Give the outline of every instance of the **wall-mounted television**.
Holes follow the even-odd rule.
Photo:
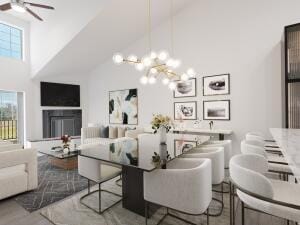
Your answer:
[[[80,86],[78,85],[64,84],[58,83],[42,82],[40,83],[41,97],[41,106],[50,106],[69,107],[80,107]]]

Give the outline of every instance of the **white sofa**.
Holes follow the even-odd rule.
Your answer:
[[[37,153],[35,149],[22,149],[20,145],[16,144],[17,145],[6,145],[0,146],[0,200],[20,193],[32,190],[37,188],[38,184],[37,167]]]
[[[117,142],[120,138],[124,138],[123,137],[115,138],[114,139],[110,138],[106,138],[100,137],[100,127],[86,127],[81,129],[81,145],[92,144],[97,144],[108,145],[108,144]],[[127,130],[125,133],[125,137],[133,138],[137,138],[139,134],[141,134],[145,132],[143,128],[139,128],[139,127],[133,130]]]

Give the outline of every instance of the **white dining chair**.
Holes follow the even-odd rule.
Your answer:
[[[181,157],[186,158],[207,158],[211,160],[212,164],[212,185],[215,186],[221,186],[221,200],[217,199],[218,198],[213,198],[213,200],[218,202],[221,204],[221,208],[218,213],[212,214],[212,213],[209,215],[214,216],[220,216],[222,213],[224,208],[223,187],[223,182],[225,177],[224,170],[224,147],[219,146],[217,147],[198,147],[194,148],[187,152],[181,155]],[[215,191],[218,192],[220,191]]]
[[[207,224],[209,224],[209,206],[212,199],[212,193],[211,188],[212,184],[211,169],[211,159],[196,159],[178,158],[167,163],[167,169],[157,169],[151,172],[144,172],[144,188],[145,210],[145,221],[147,225],[148,211],[149,203],[153,203],[167,208],[167,214],[165,214],[159,222],[160,223],[168,216],[174,217],[185,222],[192,223],[169,212],[170,209],[186,214],[193,215],[200,215],[206,212],[207,220]]]
[[[94,211],[100,214],[112,207],[118,203],[122,200],[122,198],[104,209],[102,209],[101,204],[101,192],[104,192],[115,195],[115,196],[122,197],[122,195],[106,190],[102,189],[100,185],[107,181],[108,181],[121,175],[122,170],[118,167],[116,166],[112,166],[112,164],[108,164],[104,162],[94,159],[86,157],[80,156],[78,156],[78,172],[81,176],[85,177],[88,181],[88,193],[84,195],[80,198],[80,203],[84,205]],[[98,191],[99,203],[98,201],[99,206],[98,210],[94,208],[88,204],[86,204],[83,200],[94,193]],[[90,181],[93,181],[98,184],[98,189],[91,192]]]
[[[210,140],[212,141],[208,141],[202,144],[202,146],[207,147],[216,147],[220,146],[224,148],[224,165],[225,169],[228,169],[229,167],[229,162],[232,155],[232,141],[230,140]]]
[[[243,140],[241,143],[241,152],[244,154],[257,154],[262,156],[268,161],[269,165],[269,172],[277,173],[283,175],[284,179],[284,180],[288,180],[288,176],[293,174],[293,173],[290,167],[284,159],[283,157],[276,156],[272,155],[268,155],[264,148],[255,144],[256,141],[250,140]]]
[[[242,221],[242,225],[245,225],[245,204],[250,209],[283,218],[289,221],[300,222],[300,192],[299,185],[278,180],[269,179],[264,175],[268,170],[268,162],[263,156],[255,154],[247,154],[245,155],[237,155],[233,157],[230,162],[230,171],[231,187],[230,198],[231,224],[234,224],[235,212],[235,202],[234,198],[235,188],[238,197],[241,201]]]

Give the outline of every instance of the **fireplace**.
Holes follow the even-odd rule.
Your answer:
[[[80,136],[81,129],[82,125],[82,110],[43,110],[43,138],[48,138],[59,137],[63,135],[67,134],[71,136]]]

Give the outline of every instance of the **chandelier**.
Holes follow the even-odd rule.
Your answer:
[[[119,65],[125,63],[133,66],[139,71],[143,71],[147,72],[140,78],[140,82],[145,85],[148,84],[155,84],[157,81],[157,79],[161,79],[162,83],[167,86],[173,91],[176,87],[176,81],[181,80],[182,82],[186,82],[190,79],[195,77],[195,72],[193,68],[190,68],[185,71],[186,72],[180,73],[175,70],[181,66],[181,61],[172,57],[167,51],[163,50],[159,52],[152,51],[151,42],[151,9],[150,0],[148,0],[148,33],[149,45],[150,53],[140,58],[132,54],[125,58],[121,53],[117,53],[113,56],[113,60],[115,64]],[[171,43],[172,55],[174,55],[174,51],[173,24],[173,0],[170,0],[171,6],[170,5],[171,25]]]

